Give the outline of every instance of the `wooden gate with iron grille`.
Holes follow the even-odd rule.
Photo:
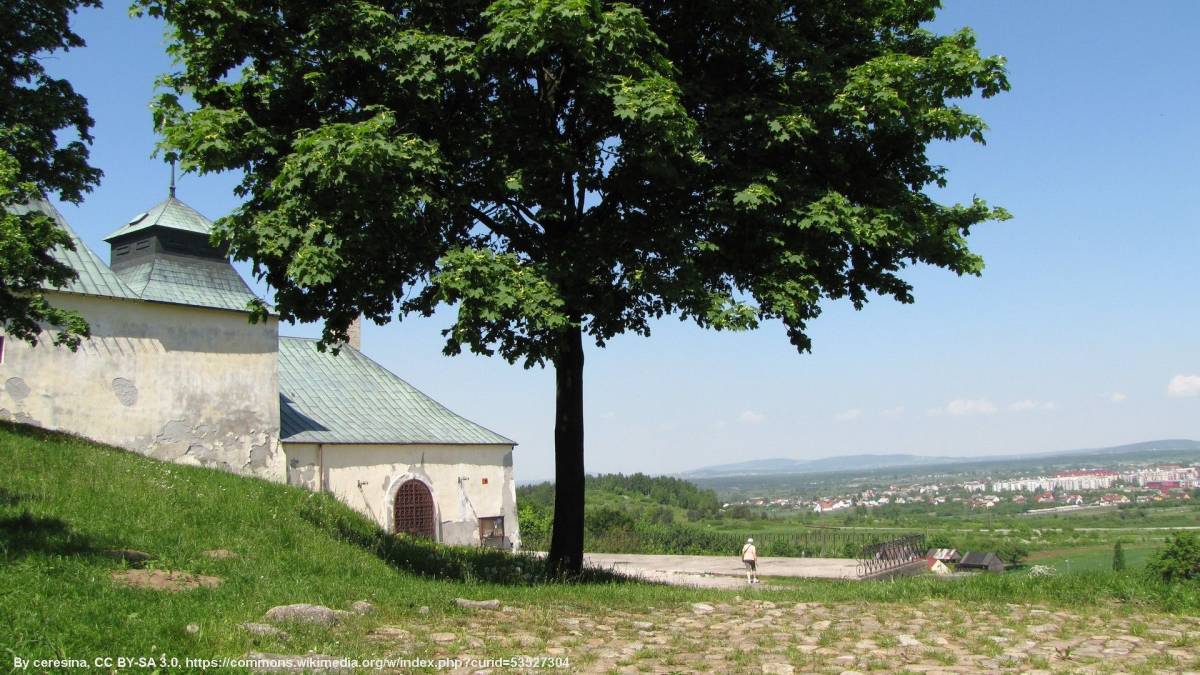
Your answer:
[[[420,480],[409,480],[402,484],[397,492],[394,507],[394,515],[395,531],[436,540],[436,529],[433,499],[429,488]]]

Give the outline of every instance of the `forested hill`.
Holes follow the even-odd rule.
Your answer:
[[[646,475],[641,473],[627,474],[590,475],[586,477],[586,489],[589,503],[616,501],[605,498],[618,497],[634,498],[619,501],[630,501],[631,505],[644,506],[648,501],[660,506],[677,508],[695,515],[712,516],[719,510],[721,504],[714,490],[701,488],[690,482],[678,478]],[[518,488],[518,501],[543,506],[552,506],[554,497],[554,485],[550,481]]]

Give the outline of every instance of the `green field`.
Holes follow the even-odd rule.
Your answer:
[[[1061,572],[1103,572],[1111,569],[1113,557],[1113,547],[1108,545],[1098,546],[1080,547],[1061,549],[1048,549],[1032,553],[1027,562],[1031,564],[1037,564],[1053,566]],[[1127,566],[1131,568],[1141,568],[1155,551],[1155,547],[1146,545],[1134,546],[1127,545],[1122,548]]]

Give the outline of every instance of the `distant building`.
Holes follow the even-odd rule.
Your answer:
[[[942,548],[938,549],[930,549],[927,553],[927,558],[934,559],[946,563],[958,563],[962,557],[956,549],[950,548]]]
[[[1005,564],[995,553],[989,552],[968,552],[963,556],[961,560],[957,565],[957,570],[976,570],[990,572],[1003,572],[1005,569]]]
[[[951,571],[947,565],[941,561],[933,558],[927,558],[927,566],[929,571],[937,575],[947,575],[951,573]]]

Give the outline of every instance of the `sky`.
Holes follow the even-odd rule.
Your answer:
[[[982,277],[964,277],[929,267],[910,268],[904,276],[916,286],[913,306],[878,298],[860,311],[832,302],[811,326],[812,354],[797,354],[776,322],[749,333],[714,333],[671,318],[656,323],[651,337],[623,336],[587,352],[585,378],[587,471],[670,473],[721,463],[775,457],[803,459],[862,453],[907,453],[958,457],[1096,447],[1155,439],[1200,437],[1200,88],[1196,84],[1200,3],[1182,0],[1149,3],[950,0],[931,28],[945,33],[968,25],[977,32],[981,52],[1006,56],[1012,92],[963,104],[990,124],[987,145],[941,143],[930,148],[931,159],[949,168],[950,186],[932,193],[944,203],[969,201],[974,194],[1009,209],[1014,219],[976,227],[969,241],[988,264]],[[66,218],[95,252],[108,259],[103,237],[166,196],[169,170],[153,153],[155,139],[148,107],[156,76],[171,69],[160,22],[130,18],[122,0],[111,0],[105,9],[79,12],[73,24],[88,46],[46,58],[47,68],[87,97],[95,123],[91,163],[104,171],[103,183],[79,205],[58,204]],[[443,357],[441,330],[451,323],[448,313],[363,328],[364,352],[454,411],[517,441],[515,472],[521,482],[553,477],[554,373],[472,355]],[[235,175],[184,176],[178,179],[178,197],[213,220],[236,207]],[[281,326],[283,335],[316,336],[317,325]]]

